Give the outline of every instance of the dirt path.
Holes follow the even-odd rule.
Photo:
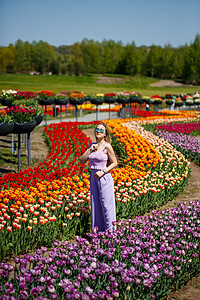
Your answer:
[[[155,87],[185,87],[185,86],[189,87],[193,87],[193,85],[187,85],[183,83],[174,81],[175,80],[161,80],[154,83],[152,83],[148,86]],[[96,81],[97,83],[106,84],[121,84],[125,83],[125,82],[124,78],[120,77],[114,77],[102,76],[98,76],[96,77]]]
[[[10,172],[17,172],[18,170],[18,156],[17,151],[16,149],[16,154],[12,154],[12,136],[11,134],[7,136],[0,136],[0,177]],[[39,163],[40,162],[44,161],[49,151],[48,152],[48,147],[44,139],[43,133],[43,129],[42,127],[38,127],[34,129],[34,130],[31,134],[31,167],[36,167]],[[29,168],[28,167],[28,152],[24,141],[22,136],[21,139],[21,170]],[[15,143],[17,148],[18,146],[18,140],[17,135],[14,135],[14,145]],[[2,159],[1,157],[2,154]]]

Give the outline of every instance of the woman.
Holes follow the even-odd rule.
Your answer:
[[[111,228],[111,231],[114,227],[111,222],[116,221],[115,199],[114,194],[114,185],[112,177],[110,173],[109,173],[113,168],[117,166],[117,160],[110,142],[109,130],[107,125],[101,122],[97,126],[94,131],[95,133],[96,143],[92,143],[86,151],[80,158],[80,163],[85,163],[88,159],[90,163],[91,172],[90,177],[90,189],[91,211],[91,228],[98,227],[98,231],[101,232]]]

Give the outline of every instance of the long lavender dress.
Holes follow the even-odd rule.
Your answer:
[[[106,143],[103,148],[99,151],[95,151],[90,153],[88,157],[90,164],[91,171],[90,178],[90,189],[91,211],[91,229],[98,226],[98,231],[101,232],[111,228],[111,231],[114,227],[111,223],[116,220],[115,198],[114,196],[114,185],[112,176],[109,172],[105,174],[100,178],[95,177],[94,175],[97,171],[105,169],[107,164],[108,156],[104,151],[108,143]]]

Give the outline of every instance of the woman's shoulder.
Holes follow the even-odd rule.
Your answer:
[[[110,146],[112,145],[108,142],[106,142],[105,145],[109,147]]]
[[[104,146],[104,148],[106,148],[111,149],[112,147],[110,143],[106,142]]]

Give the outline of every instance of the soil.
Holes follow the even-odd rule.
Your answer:
[[[0,136],[0,153],[3,154],[6,150],[6,154],[2,160],[0,160],[0,177],[4,176],[6,173],[13,172],[17,172],[18,170],[18,155],[16,150],[16,154],[12,154],[11,148],[12,146],[12,136],[10,133],[10,135],[3,137],[5,136]],[[42,127],[38,127],[34,129],[34,130],[31,134],[31,167],[35,167],[36,166],[45,159],[49,152],[48,147],[44,139],[43,133],[43,129]],[[28,167],[28,152],[22,137],[21,140],[21,170],[29,168]],[[14,135],[14,145],[15,143],[17,148],[18,146],[18,139],[17,135]]]
[[[200,166],[192,162],[191,163],[191,172],[189,180],[187,185],[183,192],[179,194],[176,198],[160,208],[158,209],[162,210],[175,207],[180,202],[182,203],[197,199],[200,200]],[[43,134],[43,128],[38,126],[31,134],[31,166],[36,165],[44,160],[48,153],[48,147],[45,142]],[[200,275],[194,278],[185,286],[175,292],[171,292],[167,300],[173,300],[177,299],[182,300],[196,300],[200,299]],[[10,165],[5,162],[0,168],[0,177],[11,171],[17,171],[17,163]],[[11,135],[5,137],[0,137],[0,149],[6,147],[11,149]],[[94,129],[85,129],[84,132],[94,142]],[[23,155],[27,156],[25,147],[22,151]],[[26,169],[28,164],[25,164],[22,169]],[[200,137],[197,138],[200,139]]]
[[[157,87],[180,87],[189,86],[193,86],[191,85],[187,85],[180,82],[178,82],[171,80],[161,80],[159,81],[151,84],[148,86]]]
[[[125,83],[125,80],[123,78],[119,77],[110,77],[102,76],[98,76],[96,80],[97,83],[108,84],[121,84]]]

